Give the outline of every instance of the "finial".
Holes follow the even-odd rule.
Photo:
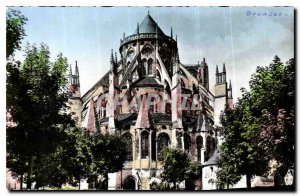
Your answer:
[[[232,89],[231,80],[230,78],[229,89]]]
[[[173,35],[172,26],[171,29],[171,37],[173,40]]]
[[[71,76],[72,74],[72,66],[73,65],[69,64],[69,72]]]
[[[113,49],[111,49],[111,55],[110,62],[113,63]]]
[[[137,23],[137,34],[139,34],[139,23]]]
[[[125,32],[123,32],[123,41],[125,38]]]
[[[115,52],[115,63],[118,63],[117,58],[117,52]]]
[[[205,58],[203,58],[203,62],[205,62]]]
[[[177,41],[177,34],[176,36],[176,43]]]
[[[148,10],[148,15],[150,15],[149,8]]]
[[[223,72],[226,72],[225,63],[223,63]]]
[[[216,66],[216,74],[218,74],[219,73],[218,66],[217,64]]]
[[[79,75],[78,66],[77,65],[77,61],[75,61],[75,73],[78,77]]]

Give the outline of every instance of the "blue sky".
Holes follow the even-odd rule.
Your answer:
[[[294,8],[288,7],[20,7],[18,8],[28,19],[25,29],[27,35],[22,42],[24,47],[26,42],[38,44],[44,42],[49,46],[53,59],[60,52],[67,57],[69,62],[74,66],[74,61],[78,60],[82,95],[100,79],[109,69],[110,49],[117,51],[124,32],[127,36],[133,34],[136,28],[137,22],[141,22],[149,11],[151,15],[159,25],[168,36],[172,25],[174,35],[177,34],[180,59],[183,64],[189,64],[196,63],[205,57],[209,67],[210,89],[214,94],[215,74],[216,65],[222,66],[225,61],[227,72],[227,78],[232,80],[234,101],[241,95],[240,87],[248,87],[248,82],[252,74],[258,66],[268,65],[276,54],[285,62],[294,56]],[[23,60],[23,51],[16,53],[16,59]]]

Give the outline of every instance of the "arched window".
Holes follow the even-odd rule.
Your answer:
[[[168,135],[166,133],[162,133],[158,136],[157,145],[157,156],[159,161],[162,161],[163,159],[163,153],[166,147],[168,147],[169,143],[170,143],[170,139]]]
[[[191,141],[190,137],[186,132],[184,135],[184,149],[188,151],[189,153],[191,145]]]
[[[132,176],[128,176],[124,179],[123,184],[123,189],[126,190],[135,190],[136,184],[135,178]]]
[[[203,146],[203,140],[202,136],[198,136],[196,139],[197,149],[197,155],[198,161],[201,161],[201,150]]]
[[[132,138],[130,133],[126,133],[123,135],[126,145],[125,147],[127,152],[126,160],[128,161],[132,161]]]
[[[145,76],[147,75],[147,69],[148,69],[147,65],[147,61],[144,57],[144,59],[142,59],[142,75]]]
[[[141,154],[141,158],[143,159],[148,158],[149,150],[149,135],[147,131],[143,131],[141,134],[141,152],[142,150]]]
[[[153,60],[151,57],[150,60],[149,58],[147,62],[148,66],[148,76],[153,75],[153,69],[152,71],[153,68],[152,63],[153,65]]]
[[[156,133],[157,132],[153,131],[151,137],[151,143],[152,141],[151,146],[151,156],[152,160],[156,160]]]
[[[212,137],[211,136],[207,136],[206,139],[206,152],[205,161],[206,161],[211,157],[212,153],[212,147],[211,149],[212,143]]]

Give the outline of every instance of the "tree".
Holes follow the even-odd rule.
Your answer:
[[[79,185],[79,191],[80,189],[80,180],[87,177],[90,172],[90,168],[92,163],[92,159],[90,149],[90,135],[84,132],[80,129],[73,127],[75,128],[69,128],[65,130],[64,141],[61,142],[54,153],[48,154],[44,156],[39,157],[39,164],[37,164],[38,167],[34,169],[34,173],[36,185],[35,187],[36,189],[47,186],[50,187],[61,188],[63,184],[68,183],[75,186]]]
[[[93,165],[91,178],[94,177],[94,178],[100,175],[104,178],[104,182],[102,186],[98,188],[104,189],[108,189],[108,173],[116,172],[121,170],[126,159],[127,154],[127,150],[123,147],[126,146],[126,142],[121,136],[108,134],[97,133],[92,137],[93,141],[91,146],[91,150],[93,157]]]
[[[195,170],[199,170],[199,168],[194,166],[191,162],[189,158],[187,153],[179,149],[172,149],[168,148],[164,151],[163,168],[163,173],[162,171],[161,176],[163,183],[161,183],[165,186],[161,187],[166,190],[177,190],[178,188],[178,184],[185,180],[189,179],[189,177],[194,178],[193,173],[195,174]]]
[[[294,118],[295,114],[295,87],[294,60],[292,59],[285,65],[281,63],[279,57],[275,56],[274,60],[269,66],[263,67],[258,67],[255,74],[253,74],[249,83],[251,87],[249,91],[242,89],[242,96],[232,110],[226,108],[221,118],[221,122],[225,129],[225,141],[221,147],[221,156],[220,165],[221,169],[218,175],[218,183],[219,187],[235,183],[239,180],[241,175],[247,175],[247,187],[251,187],[251,176],[256,175],[266,175],[270,168],[268,162],[275,160],[278,166],[275,173],[280,173],[281,180],[289,168],[294,168],[294,163],[295,153],[294,149],[295,143],[294,139],[295,133],[295,123]]]
[[[257,122],[250,114],[251,103],[249,99],[249,94],[244,91],[243,97],[240,99],[233,110],[226,108],[224,113],[221,117],[221,123],[225,128],[224,132],[225,142],[220,146],[221,154],[220,160],[219,162],[219,166],[221,169],[218,174],[218,179],[217,184],[219,188],[223,188],[226,186],[232,185],[236,183],[240,180],[242,175],[246,175],[247,188],[251,188],[251,179],[254,175],[258,174],[262,175],[268,166],[268,160],[263,156],[261,156],[261,151],[258,147],[256,140],[257,132],[259,131]]]
[[[26,24],[27,18],[22,15],[19,11],[12,9],[8,9],[6,15],[6,58],[7,58],[15,52],[13,51],[20,49],[21,47],[21,41],[26,34],[25,33],[24,25]]]
[[[72,128],[67,132],[67,136],[65,141],[62,145],[60,152],[60,158],[62,163],[62,167],[66,172],[68,176],[69,181],[68,182],[74,185],[79,184],[79,190],[80,188],[80,180],[88,177],[91,171],[93,160],[91,149],[92,144],[91,137],[88,133],[84,132],[80,129],[76,128]]]
[[[49,49],[44,43],[39,48],[34,45],[28,45],[25,50],[26,57],[22,65],[18,63],[7,63],[7,105],[6,110],[11,116],[12,121],[15,122],[15,126],[7,126],[7,165],[11,170],[19,175],[26,173],[27,188],[30,189],[31,187],[34,164],[38,164],[39,156],[43,156],[54,152],[59,144],[63,139],[64,134],[63,131],[67,126],[74,126],[74,122],[66,112],[67,107],[66,104],[68,97],[66,85],[67,81],[65,75],[67,68],[67,59],[60,54],[54,62],[50,62],[50,54]],[[26,170],[21,172],[12,163],[21,159]]]
[[[295,159],[295,59],[290,59],[285,65],[281,62],[279,57],[275,56],[273,61],[268,67],[258,67],[256,72],[252,77],[250,83],[251,94],[252,98],[256,103],[253,108],[253,116],[259,119],[261,124],[260,133],[257,139],[260,148],[264,151],[266,156],[268,156],[269,160],[275,160],[277,164],[277,168],[275,168],[275,185],[284,185],[283,179],[288,169],[294,169]]]

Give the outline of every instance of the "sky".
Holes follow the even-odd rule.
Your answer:
[[[240,87],[249,87],[248,83],[257,66],[267,66],[277,54],[284,63],[294,56],[294,8],[290,7],[17,7],[28,19],[25,29],[26,35],[23,41],[23,50],[27,42],[31,44],[45,43],[50,47],[52,61],[60,51],[68,60],[74,71],[75,60],[78,61],[80,75],[81,95],[88,91],[109,69],[110,50],[118,51],[123,33],[128,36],[134,33],[138,22],[141,23],[146,16],[148,11],[166,35],[170,35],[170,29],[173,28],[173,36],[177,35],[180,60],[182,64],[195,64],[205,58],[209,68],[210,91],[214,94],[216,64],[222,71],[222,64],[226,63],[227,80],[231,79],[232,83],[234,101],[241,96]],[[19,50],[16,54],[16,60],[24,60],[24,52]]]

